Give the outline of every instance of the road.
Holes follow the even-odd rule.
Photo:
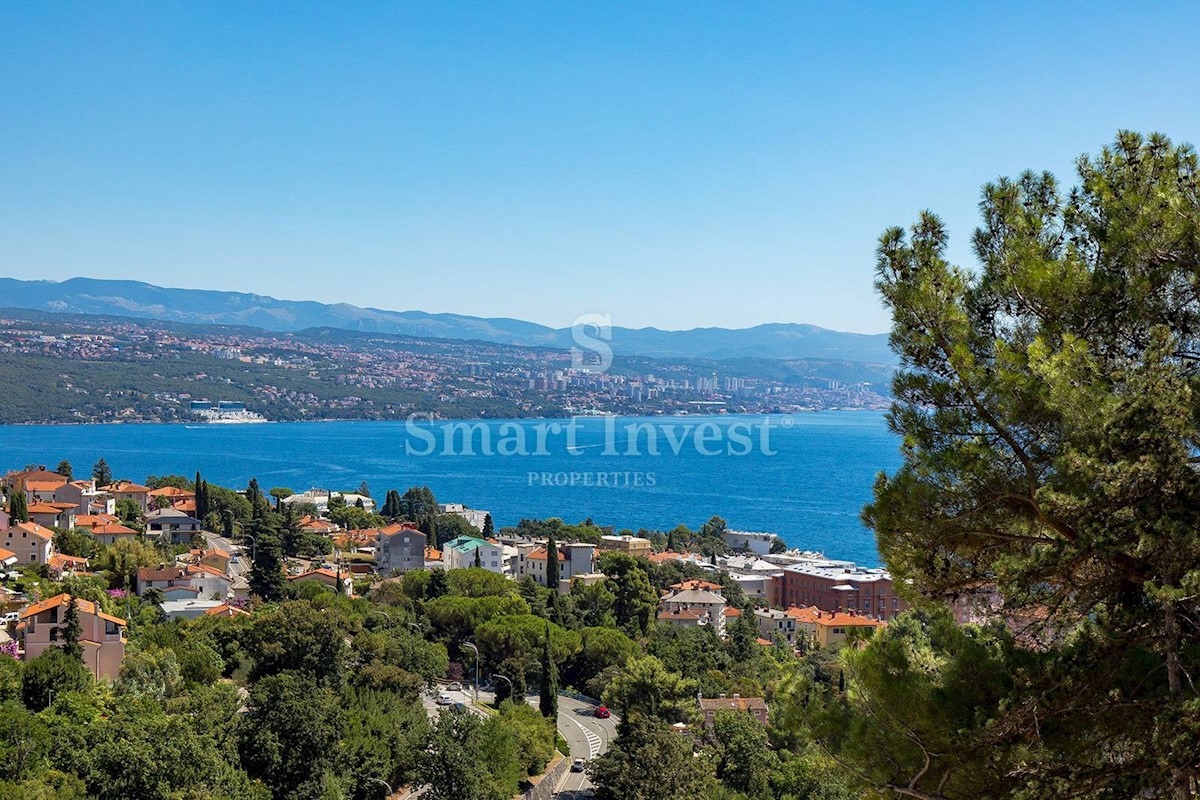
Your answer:
[[[616,718],[598,719],[594,716],[594,705],[565,696],[560,695],[557,728],[567,743],[571,760],[582,758],[589,760],[607,751],[610,743],[616,736]],[[461,691],[447,691],[444,686],[439,686],[434,694],[422,693],[422,703],[431,716],[437,713],[439,708],[436,703],[437,692],[446,692],[455,703],[462,703],[477,714],[485,715],[484,711],[472,705],[474,692],[473,687],[465,685]],[[584,772],[568,772],[559,792],[572,800],[590,799],[592,785]],[[494,696],[489,690],[481,689],[479,693],[479,701],[486,704],[493,702]],[[529,696],[526,701],[534,707],[538,704],[538,696]]]
[[[241,547],[230,540],[212,533],[204,533],[210,547],[217,548],[237,557],[237,563],[231,562],[229,566],[229,575],[236,582],[239,577],[243,577],[250,567],[246,554],[241,552]]]

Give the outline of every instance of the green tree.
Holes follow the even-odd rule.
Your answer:
[[[716,788],[711,760],[705,757],[695,758],[691,738],[672,733],[665,723],[648,717],[632,722],[626,721],[610,750],[588,763],[587,770],[596,787],[595,796],[600,800],[692,800],[709,797]]]
[[[336,616],[305,601],[290,601],[254,615],[243,645],[247,653],[254,661],[249,677],[254,680],[288,671],[304,674],[306,679],[323,686],[340,687],[344,677],[346,654],[345,634]]]
[[[546,623],[540,667],[539,708],[542,715],[550,719],[556,719],[558,710],[558,682],[557,668],[551,653],[551,635],[550,624]]]
[[[75,659],[82,661],[83,655],[83,646],[81,641],[82,633],[82,627],[77,600],[71,596],[63,617],[63,625],[61,631],[61,636],[63,643],[62,650],[68,655]]]
[[[57,647],[51,647],[25,665],[21,677],[22,682],[21,691],[23,704],[32,711],[40,711],[49,705],[52,691],[57,697],[69,692],[86,692],[92,687],[92,678],[80,660],[72,657]]]
[[[956,738],[946,752],[922,741],[924,749],[954,763],[968,790],[939,792],[962,797],[999,762],[1018,763],[1021,797],[1058,797],[1068,785],[1077,796],[1193,797],[1200,762],[1200,729],[1191,723],[1200,695],[1187,677],[1200,669],[1195,587],[1200,584],[1200,474],[1195,467],[1200,428],[1196,279],[1200,253],[1200,185],[1196,152],[1162,137],[1123,132],[1096,156],[1078,159],[1079,186],[1064,194],[1053,175],[1031,173],[985,185],[974,246],[980,267],[973,271],[948,263],[946,226],[926,212],[907,234],[897,227],[884,232],[878,247],[878,287],[894,318],[891,340],[901,360],[889,423],[904,443],[902,467],[876,482],[874,502],[863,512],[896,583],[914,599],[997,606],[1041,655],[1017,675],[1021,692],[998,706],[984,750],[975,737]],[[932,794],[943,775],[909,762],[894,783]],[[997,797],[1005,785],[996,781],[983,789]]]
[[[34,777],[45,768],[51,742],[51,734],[47,727],[39,718],[14,701],[7,701],[0,705],[0,778],[6,781],[19,781]]]
[[[10,517],[13,522],[29,522],[30,519],[28,511],[25,492],[21,491],[14,491],[10,497],[9,502],[9,513]]]
[[[650,582],[646,571],[639,566],[637,560],[625,554],[615,553],[605,560],[605,570],[612,584],[613,600],[613,611],[618,625],[631,636],[642,636],[648,631],[655,616],[658,605],[658,596]]]
[[[479,751],[482,723],[475,715],[465,710],[449,710],[439,715],[422,750],[418,768],[419,781],[429,786],[424,796],[432,800],[489,800],[487,769],[480,762]]]
[[[560,571],[558,546],[552,533],[548,539],[546,547],[547,560],[546,573],[546,587],[557,591],[559,581]]]
[[[269,602],[282,599],[288,595],[288,587],[284,571],[284,561],[282,539],[278,533],[268,525],[260,523],[251,527],[255,537],[254,558],[248,581],[251,593]]]
[[[55,468],[56,473],[65,477],[69,480],[73,480],[73,470],[70,460],[62,459]]]
[[[104,458],[100,458],[94,465],[92,469],[92,478],[97,486],[109,486],[112,482],[112,471],[108,464]]]
[[[655,718],[671,722],[686,721],[692,716],[698,684],[694,681],[686,679],[677,673],[668,671],[658,659],[652,656],[630,659],[624,668],[611,682],[604,694],[605,703],[620,713],[623,722],[638,718]]]
[[[335,770],[344,723],[338,695],[301,674],[287,673],[266,677],[251,686],[249,699],[250,713],[246,714],[240,728],[240,749],[242,761],[251,776],[262,779],[276,797],[320,797],[320,788]]]
[[[765,725],[744,711],[724,709],[717,711],[714,717],[712,731],[718,758],[716,766],[717,777],[728,787],[753,798],[768,800],[773,797],[770,782],[771,775],[778,765],[770,746]]]
[[[494,522],[490,513],[486,513],[485,516],[482,531],[482,535],[486,538],[491,538],[494,534]]]

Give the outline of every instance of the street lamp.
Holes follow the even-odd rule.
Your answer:
[[[479,684],[479,676],[480,656],[477,646],[470,642],[464,642],[463,646],[471,648],[475,655],[475,681],[474,702],[478,704]]]
[[[411,621],[407,623],[407,626],[417,631],[419,635],[424,635],[424,629],[417,623]]]
[[[384,797],[390,797],[393,793],[392,788],[388,782],[380,778],[371,776],[361,776],[368,782],[372,782],[381,784],[385,788],[387,793]]]
[[[514,696],[515,692],[515,688],[513,682],[506,675],[495,673],[491,676],[495,679],[502,679],[508,684],[509,688],[509,695],[510,699]]]

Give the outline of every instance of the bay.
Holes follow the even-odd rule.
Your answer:
[[[579,418],[570,434],[545,428],[538,448],[538,426],[553,426],[555,421],[531,420],[473,422],[471,453],[462,444],[463,427],[449,428],[457,423],[423,423],[346,421],[228,425],[150,425],[0,426],[0,471],[37,463],[52,469],[64,457],[83,475],[103,456],[118,476],[140,481],[151,474],[202,472],[210,482],[241,488],[254,476],[264,489],[282,485],[299,492],[312,487],[355,490],[364,479],[377,499],[390,489],[428,484],[441,502],[456,502],[490,511],[498,528],[523,518],[560,517],[572,523],[588,518],[619,528],[666,530],[680,523],[696,528],[713,514],[724,517],[732,529],[776,532],[790,545],[873,566],[879,562],[873,535],[858,520],[878,471],[894,471],[900,463],[897,439],[887,430],[882,413],[857,412],[812,412],[786,417]],[[743,456],[738,427],[749,430],[750,449]]]

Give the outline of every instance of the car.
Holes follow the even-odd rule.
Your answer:
[[[240,562],[239,558],[237,555],[233,555],[230,560],[231,565],[232,564],[239,564]]]
[[[440,706],[448,706],[453,704],[454,702],[450,695],[444,691],[438,694],[436,700],[436,704]]]
[[[611,715],[610,709],[603,705],[599,705],[593,712],[595,717],[601,719],[608,719]]]
[[[448,685],[447,690],[453,692],[462,691],[463,689],[462,685],[457,682],[453,682]]]
[[[19,612],[15,611],[11,611],[3,614],[3,618],[2,619],[3,623],[15,622],[19,621]]]
[[[575,758],[572,763],[570,768],[572,772],[583,772],[585,767],[585,759],[581,757],[579,758]]]

